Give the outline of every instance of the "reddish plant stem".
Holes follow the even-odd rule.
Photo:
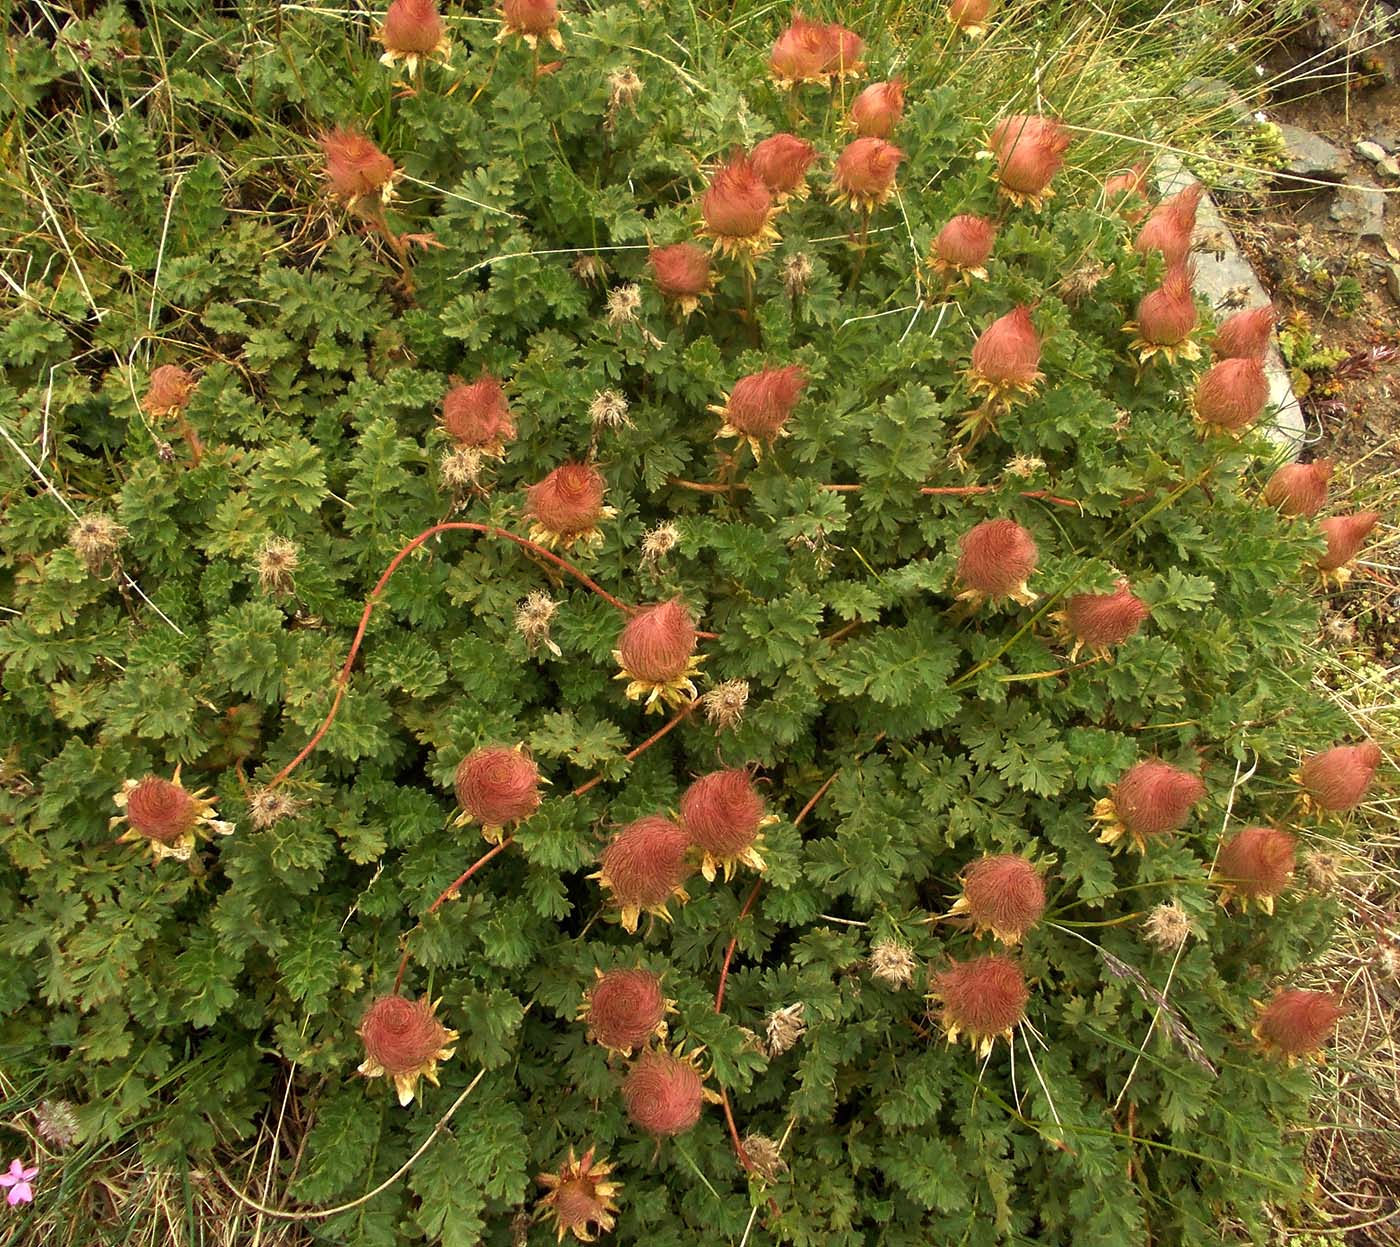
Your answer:
[[[471,531],[506,540],[532,552],[572,575],[587,588],[624,613],[631,614],[637,609],[610,594],[584,573],[565,560],[539,544],[495,526],[474,522],[456,521],[436,524],[420,533],[401,548],[389,564],[368,596],[350,650],[337,678],[332,706],[320,726],[305,747],[268,782],[268,789],[276,788],[312,753],[328,730],[337,715],[354,662],[364,638],[373,610],[389,580],[407,556],[437,534],[449,531]]]
[[[762,880],[761,876],[754,883],[735,920],[735,932],[728,945],[721,968],[715,999],[715,1013],[722,1013],[723,1001],[731,961],[737,945],[739,924],[747,917],[761,889]]]
[[[705,493],[725,493],[750,487],[747,482],[717,483],[696,482],[672,476],[667,482],[673,486]],[[996,492],[997,487],[989,485],[971,485],[952,487],[921,487],[920,494],[927,496],[970,496]],[[1042,500],[1065,507],[1079,508],[1083,505],[1077,500],[1056,496],[1044,490],[1020,491],[1022,497]],[[819,487],[825,491],[839,493],[852,493],[860,491],[865,487],[860,483],[847,484],[826,483]],[[1122,506],[1145,499],[1148,495],[1138,495],[1121,501]]]
[[[505,836],[499,843],[493,846],[456,879],[452,884],[442,891],[424,913],[425,918],[433,913],[447,901],[470,878],[514,842],[514,836]],[[398,994],[410,957],[409,950],[406,943],[394,983],[394,993]]]
[[[626,761],[632,761],[660,740],[694,711],[699,704],[698,700],[693,700],[685,705],[655,733],[624,756]],[[604,776],[601,772],[572,791],[570,795],[576,797],[584,795],[603,781]]]

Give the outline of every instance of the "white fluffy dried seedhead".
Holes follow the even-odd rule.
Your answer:
[[[800,1001],[792,1005],[770,1012],[766,1019],[766,1051],[770,1057],[776,1057],[790,1050],[801,1039],[807,1027],[804,1018],[805,1004]]]
[[[604,390],[595,394],[590,404],[589,415],[596,435],[606,430],[615,430],[634,427],[630,417],[628,400],[620,393],[613,390]]]
[[[608,81],[609,99],[605,121],[605,129],[610,131],[615,127],[618,116],[623,109],[634,111],[643,89],[643,82],[629,66],[609,74]]]
[[[643,568],[654,570],[659,561],[676,548],[680,541],[680,531],[675,524],[668,521],[659,524],[644,535],[641,548]]]
[[[893,989],[903,989],[912,985],[916,966],[915,958],[910,948],[893,940],[879,940],[872,946],[868,962],[869,969],[874,978]]]
[[[732,730],[741,723],[749,695],[749,684],[743,680],[732,680],[721,683],[703,695],[701,700],[708,723],[720,730]]]
[[[641,305],[641,296],[640,287],[634,283],[628,283],[615,288],[609,293],[606,306],[606,318],[609,325],[614,328],[619,328],[636,321]]]
[[[1164,952],[1172,952],[1180,948],[1192,934],[1189,917],[1179,901],[1175,900],[1157,905],[1149,913],[1143,924],[1144,938],[1156,948]]]
[[[1338,884],[1341,874],[1340,862],[1334,855],[1320,851],[1311,851],[1304,854],[1302,860],[1303,873],[1308,885],[1311,889],[1320,893],[1330,893]]]
[[[1024,479],[1034,476],[1038,472],[1045,468],[1045,461],[1039,457],[1019,454],[1007,462],[1005,470],[1006,474],[1013,477]]]
[[[550,636],[551,621],[561,605],[542,591],[533,591],[525,597],[517,607],[514,626],[524,639],[530,652],[535,652],[542,646],[557,658],[563,653]]]
[[[117,553],[121,540],[128,531],[109,517],[99,514],[91,514],[79,518],[69,531],[69,543],[91,573],[100,574],[117,563]]]
[[[443,484],[455,494],[462,495],[481,488],[480,481],[485,464],[485,459],[480,449],[468,446],[458,446],[444,453],[440,461],[440,477]]]
[[[266,788],[262,788],[251,793],[249,799],[249,815],[254,828],[261,830],[269,828],[297,812],[304,803],[277,790]]]
[[[1106,267],[1097,263],[1091,263],[1073,271],[1065,277],[1060,287],[1061,297],[1067,305],[1074,307],[1091,293],[1112,271],[1112,266]]]
[[[46,1143],[56,1150],[64,1150],[75,1142],[79,1133],[79,1124],[74,1105],[66,1100],[42,1100],[34,1111],[35,1130]]]
[[[813,275],[813,268],[809,257],[804,253],[799,252],[788,257],[782,266],[782,278],[785,290],[790,298],[795,298],[804,294]]]
[[[584,254],[575,259],[570,267],[575,277],[586,284],[602,284],[606,279],[608,267],[605,261],[599,256],[591,254]]]
[[[265,593],[288,594],[294,589],[294,574],[299,567],[300,553],[297,544],[285,538],[269,537],[256,560],[260,586]]]
[[[756,1134],[749,1134],[744,1137],[741,1144],[752,1168],[753,1173],[766,1183],[773,1183],[788,1170],[788,1165],[781,1155],[779,1143],[767,1136]]]

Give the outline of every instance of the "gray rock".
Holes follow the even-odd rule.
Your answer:
[[[1393,153],[1400,152],[1400,127],[1383,125],[1379,125],[1371,130],[1369,137],[1370,141],[1384,148],[1386,152]]]
[[[1347,183],[1337,189],[1328,215],[1327,228],[1334,232],[1353,234],[1363,238],[1377,238],[1382,235],[1385,206],[1385,193],[1377,186],[1368,180]]]
[[[1400,178],[1400,157],[1394,156],[1389,156],[1377,163],[1377,170],[1382,174],[1390,178]]]
[[[1222,79],[1197,77],[1190,80],[1182,87],[1182,94],[1193,99],[1197,108],[1202,104],[1227,113],[1236,122],[1247,125],[1255,125],[1254,108],[1229,82]]]
[[[1355,142],[1354,149],[1358,155],[1373,163],[1378,163],[1384,160],[1386,156],[1386,151],[1382,145],[1373,141],[1362,140]]]
[[[1196,247],[1192,256],[1196,267],[1194,286],[1196,292],[1209,300],[1219,319],[1242,308],[1259,306],[1269,301],[1268,295],[1219,212],[1209,192],[1202,197],[1197,216]],[[1290,459],[1296,457],[1304,442],[1305,427],[1301,408],[1294,393],[1277,340],[1271,342],[1264,363],[1270,386],[1270,401],[1277,413],[1265,431]],[[1196,179],[1178,162],[1167,156],[1156,161],[1158,189],[1163,196],[1176,193]],[[1210,239],[1214,245],[1203,245]]]
[[[1384,266],[1385,272],[1384,281],[1387,292],[1396,303],[1400,303],[1400,264],[1391,263]]]
[[[1349,165],[1348,157],[1341,149],[1310,131],[1281,122],[1278,127],[1284,143],[1287,163],[1285,167],[1286,172],[1298,177],[1332,180],[1340,180],[1346,175]]]

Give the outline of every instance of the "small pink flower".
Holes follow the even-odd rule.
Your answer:
[[[32,1183],[38,1172],[38,1167],[25,1167],[20,1159],[13,1159],[8,1171],[0,1175],[0,1187],[8,1188],[7,1201],[10,1206],[33,1202],[34,1194]]]

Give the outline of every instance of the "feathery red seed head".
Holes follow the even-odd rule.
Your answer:
[[[814,81],[824,76],[829,55],[829,40],[826,26],[795,14],[792,23],[779,34],[770,51],[769,66],[774,76],[788,82]]]
[[[1095,649],[1105,648],[1121,644],[1133,636],[1150,613],[1147,605],[1133,593],[1127,581],[1120,581],[1113,592],[1105,594],[1077,594],[1070,597],[1066,606],[1066,619],[1068,630],[1078,641]]]
[[[689,838],[681,827],[662,815],[651,815],[633,821],[620,830],[602,851],[601,868],[615,902],[622,907],[634,906],[643,910],[662,906],[688,875],[689,867],[686,860]]]
[[[1354,514],[1330,517],[1320,521],[1319,526],[1327,542],[1326,552],[1317,564],[1318,569],[1325,572],[1337,571],[1357,557],[1369,535],[1381,518],[1378,512],[1366,511]]]
[[[443,25],[436,0],[391,0],[386,13],[380,39],[388,51],[408,55],[423,55],[433,52],[443,40]]]
[[[564,464],[552,471],[543,480],[527,488],[527,512],[546,530],[563,538],[589,532],[594,529],[602,515],[606,484],[601,474],[594,466],[586,464]]]
[[[716,171],[701,198],[701,211],[707,231],[719,239],[753,239],[761,236],[770,219],[773,206],[772,195],[748,157],[736,156]]]
[[[1038,378],[1041,344],[1030,317],[1030,308],[1019,306],[993,322],[980,334],[972,350],[971,367],[979,376],[1000,386],[1029,386]]]
[[[185,369],[177,365],[165,364],[154,369],[150,375],[147,391],[140,404],[149,414],[163,414],[187,406],[196,383],[194,377]]]
[[[489,827],[500,827],[530,817],[541,803],[540,778],[535,763],[520,750],[500,745],[487,745],[472,751],[459,763],[455,776],[455,791],[459,803],[467,814]]]
[[[984,26],[992,7],[992,0],[950,0],[947,11],[949,19],[954,26],[962,30],[977,29]]]
[[[980,268],[990,256],[997,233],[996,227],[991,221],[975,215],[961,214],[950,219],[941,229],[934,242],[934,251],[938,259],[951,266],[960,269]]]
[[[588,994],[586,1019],[593,1038],[605,1048],[626,1052],[644,1046],[656,1032],[664,1017],[666,1002],[659,977],[647,969],[623,969],[608,971],[594,985]]]
[[[824,69],[827,74],[835,76],[848,76],[862,68],[861,57],[864,47],[864,40],[853,31],[836,23],[829,23],[824,27],[823,44],[825,57]]]
[[[1002,938],[1018,940],[1035,925],[1044,911],[1046,899],[1043,880],[1034,865],[1021,855],[1008,854],[985,857],[972,864],[965,872],[963,886],[968,912],[978,927],[992,931]]]
[[[991,598],[1008,596],[1024,585],[1036,568],[1038,552],[1034,539],[1028,530],[1008,518],[980,522],[960,538],[960,556],[957,567],[957,578],[970,588]]]
[[[1169,268],[1184,263],[1190,252],[1198,206],[1204,190],[1200,183],[1194,183],[1156,206],[1140,231],[1134,245],[1137,252],[1144,254],[1152,250],[1160,250]]]
[[[1113,790],[1113,807],[1118,819],[1130,833],[1143,838],[1179,830],[1189,819],[1192,808],[1204,798],[1207,789],[1199,776],[1158,760],[1146,760],[1135,765],[1123,774]]]
[[[473,383],[455,384],[444,396],[442,406],[442,424],[445,431],[461,446],[479,448],[496,446],[515,440],[516,432],[501,384],[494,376],[485,375]]]
[[[1217,861],[1217,873],[1229,882],[1235,891],[1245,898],[1273,899],[1284,891],[1292,877],[1295,865],[1295,838],[1286,832],[1268,826],[1254,826],[1243,829],[1221,848]]]
[[[859,135],[888,139],[903,115],[906,84],[900,77],[889,81],[871,84],[858,95],[851,105],[850,120]]]
[[[747,769],[737,768],[706,774],[691,784],[682,796],[680,804],[680,821],[694,843],[716,859],[734,858],[754,843],[764,816],[764,803]]]
[[[862,137],[856,139],[845,147],[838,158],[834,170],[833,181],[839,193],[858,201],[875,202],[884,198],[893,187],[898,167],[906,155],[900,148],[879,137]]]
[[[743,377],[735,383],[724,409],[726,422],[741,434],[770,444],[778,435],[792,414],[808,381],[805,368],[800,365],[766,369]]]
[[[1032,196],[1041,194],[1064,163],[1064,153],[1070,145],[1070,137],[1057,120],[1037,115],[1014,115],[998,123],[990,136],[990,146],[997,163],[997,177],[1005,188],[1018,193]]]
[[[1267,303],[1261,307],[1237,312],[1221,322],[1211,346],[1216,359],[1237,358],[1263,359],[1272,338],[1276,319],[1272,303]]]
[[[396,171],[395,163],[361,131],[351,128],[338,128],[322,135],[320,141],[326,161],[325,173],[334,193],[347,204],[362,197],[378,196],[391,181]]]
[[[411,1001],[394,993],[374,1000],[366,1011],[359,1030],[368,1058],[379,1065],[390,1076],[413,1073],[433,1061],[448,1038],[447,1030],[438,1022],[431,1003],[425,1000]]]
[[[1255,1033],[1264,1045],[1287,1057],[1299,1057],[1318,1049],[1328,1040],[1344,1011],[1336,997],[1329,993],[1299,989],[1280,989],[1260,1013],[1255,1028]]]
[[[503,17],[507,29],[537,37],[546,36],[558,27],[560,14],[556,0],[502,0]]]
[[[649,261],[657,288],[664,297],[675,299],[697,298],[708,290],[710,283],[710,259],[704,249],[694,243],[682,242],[650,251]]]
[[[816,148],[791,133],[780,132],[762,140],[752,150],[750,159],[753,169],[773,196],[790,195],[801,189],[809,167],[817,157]]]
[[[1246,427],[1260,416],[1269,399],[1269,383],[1261,361],[1257,357],[1224,359],[1210,367],[1198,380],[1194,394],[1194,408],[1201,420],[1224,430],[1237,431]]]
[[[945,1025],[966,1034],[975,1041],[990,1040],[1012,1028],[1023,1019],[1029,995],[1020,966],[1013,958],[1000,954],[987,954],[964,961],[955,961],[935,977],[935,989],[942,1002]]]
[[[130,826],[143,836],[167,845],[173,844],[194,827],[199,813],[195,798],[181,786],[158,776],[150,775],[139,781],[128,793],[126,811]]]
[[[1334,466],[1330,459],[1319,459],[1307,464],[1285,464],[1275,471],[1266,486],[1263,497],[1266,503],[1277,508],[1285,515],[1311,517],[1321,510],[1327,500],[1328,485]]]
[[[652,1049],[643,1052],[630,1069],[623,1083],[622,1092],[629,1118],[642,1130],[657,1137],[669,1137],[689,1131],[699,1120],[704,1098],[703,1079],[692,1063],[663,1049]]]
[[[1381,750],[1373,741],[1365,741],[1357,745],[1337,746],[1310,756],[1302,765],[1299,777],[1305,792],[1317,806],[1329,811],[1341,811],[1353,808],[1365,795],[1382,760]]]
[[[1138,304],[1137,315],[1140,336],[1145,343],[1162,346],[1174,346],[1188,339],[1197,322],[1197,310],[1192,294],[1192,270],[1183,263],[1171,267],[1164,276],[1161,286],[1145,295]]]
[[[678,597],[640,610],[626,622],[619,636],[618,647],[624,667],[634,678],[656,684],[665,684],[683,675],[695,650],[696,633],[690,612]]]

